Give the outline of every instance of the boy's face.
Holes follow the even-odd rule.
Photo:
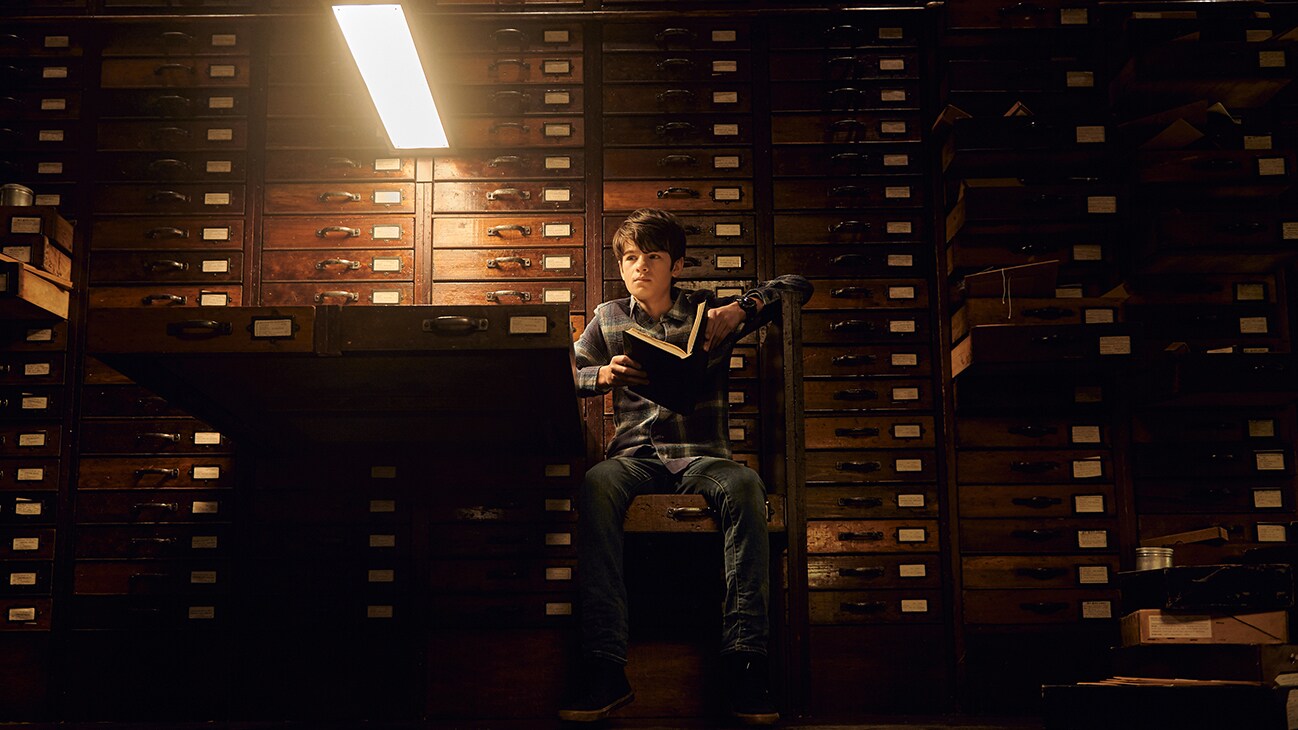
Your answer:
[[[673,264],[670,259],[670,253],[664,250],[643,253],[634,242],[627,242],[619,264],[619,268],[622,279],[629,293],[641,301],[655,301],[669,294],[672,276],[679,273],[683,268],[684,260],[680,259]]]

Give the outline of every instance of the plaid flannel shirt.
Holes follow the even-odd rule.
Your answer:
[[[738,329],[708,353],[709,386],[691,414],[683,415],[643,398],[624,387],[613,388],[616,433],[607,450],[607,457],[656,455],[663,463],[681,468],[693,458],[703,456],[730,458],[727,389],[729,377],[729,355],[736,342],[776,317],[781,291],[797,293],[804,304],[810,297],[814,287],[804,277],[785,274],[746,292],[743,296],[758,296],[766,304],[756,318],[744,321]],[[578,396],[587,397],[601,395],[608,390],[597,386],[598,369],[623,352],[623,333],[636,324],[661,339],[685,348],[699,301],[707,299],[709,309],[729,304],[738,298],[717,298],[712,291],[691,291],[672,287],[673,305],[656,323],[629,297],[600,304],[575,347]]]

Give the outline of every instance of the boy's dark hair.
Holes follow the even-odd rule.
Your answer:
[[[672,213],[658,209],[641,208],[631,213],[614,234],[611,242],[616,258],[620,261],[625,251],[625,243],[632,242],[643,252],[667,251],[673,264],[685,256],[686,238],[684,226]]]

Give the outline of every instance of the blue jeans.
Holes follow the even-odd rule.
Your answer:
[[[633,498],[641,494],[701,494],[717,516],[723,536],[725,587],[725,603],[722,627],[722,653],[741,651],[765,653],[768,638],[769,560],[765,485],[752,469],[727,459],[700,457],[678,474],[672,474],[657,458],[614,457],[599,463],[586,473],[579,500],[578,531],[578,564],[583,654],[626,663],[628,639],[627,596],[623,572],[624,516]]]

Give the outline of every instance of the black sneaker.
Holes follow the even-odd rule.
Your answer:
[[[730,714],[745,725],[772,725],[779,721],[779,714],[770,696],[767,662],[765,655],[754,652],[733,652],[723,655],[723,659]]]
[[[587,661],[584,667],[579,691],[575,699],[564,704],[558,714],[560,720],[571,722],[594,722],[602,720],[615,710],[628,704],[634,700],[634,694],[626,678],[623,665],[607,659],[592,658]]]

